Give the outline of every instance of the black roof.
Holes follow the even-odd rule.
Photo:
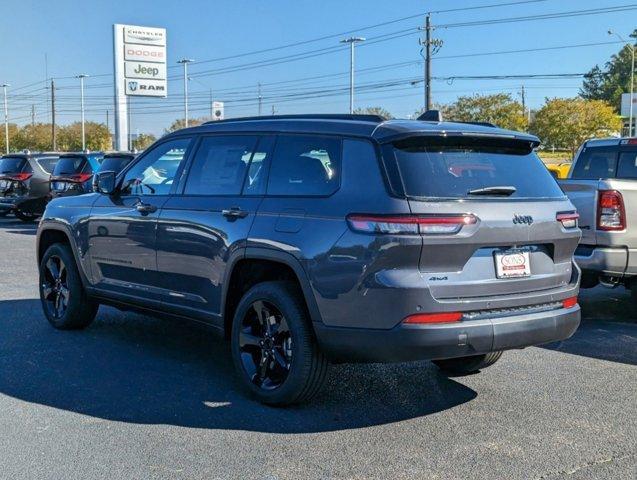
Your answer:
[[[385,143],[415,136],[471,136],[497,138],[530,142],[535,146],[540,143],[538,138],[530,134],[497,128],[492,126],[476,124],[411,120],[386,120],[376,115],[314,114],[307,115],[286,115],[238,118],[209,122],[202,125],[173,132],[169,136],[180,135],[185,133],[268,132],[322,134],[331,134],[370,138],[380,143]]]

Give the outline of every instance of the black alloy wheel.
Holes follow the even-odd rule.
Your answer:
[[[70,292],[68,282],[68,273],[66,265],[60,257],[53,255],[47,261],[44,266],[44,272],[42,284],[42,296],[49,315],[55,319],[61,319],[65,314],[69,304],[70,296]]]
[[[282,385],[289,373],[292,357],[292,339],[287,321],[280,311],[269,302],[259,300],[252,303],[242,320],[239,338],[239,347],[243,367],[253,383],[260,388],[266,390],[273,390]]]

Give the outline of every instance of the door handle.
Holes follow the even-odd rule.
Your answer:
[[[139,202],[135,204],[135,207],[137,211],[143,214],[153,213],[157,211],[157,207],[155,205],[143,203],[144,202]]]
[[[236,207],[232,207],[229,209],[222,209],[221,212],[222,215],[229,218],[244,218],[248,216],[248,212],[241,209],[242,208]]]

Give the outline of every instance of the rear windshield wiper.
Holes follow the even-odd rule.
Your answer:
[[[470,195],[489,195],[510,196],[516,192],[516,188],[512,186],[492,186],[488,187],[473,189],[466,192]]]

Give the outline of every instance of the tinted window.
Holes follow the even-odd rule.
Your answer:
[[[270,136],[266,137],[264,136],[259,139],[257,146],[252,156],[251,162],[248,169],[248,174],[244,182],[243,195],[263,195],[266,189],[267,173],[267,169],[271,154],[270,155],[274,141],[274,137]]]
[[[243,183],[253,151],[257,142],[257,137],[253,136],[234,135],[230,136],[209,136],[203,138],[192,163],[186,184],[184,193],[192,195],[233,195],[240,194]]]
[[[619,158],[617,170],[617,178],[637,178],[637,150],[632,151],[627,151],[620,153]]]
[[[289,136],[281,135],[277,141],[270,172],[267,191],[268,195],[319,196],[332,194],[337,190],[340,182],[341,162],[341,140],[336,138],[313,136]]]
[[[614,178],[617,160],[617,149],[612,149],[591,147],[593,148],[584,148],[577,159],[571,175],[572,179],[589,179]]]
[[[514,187],[515,191],[507,198],[517,198],[564,197],[561,189],[536,154],[518,143],[503,144],[501,140],[495,141],[488,139],[455,139],[451,138],[429,139],[417,138],[403,141],[386,150],[386,155],[394,157],[405,194],[411,197],[440,198],[477,198],[468,191],[497,186]]]
[[[0,173],[13,173],[20,172],[24,166],[25,160],[19,157],[5,157],[0,159]]]
[[[72,174],[79,173],[87,166],[86,160],[82,157],[61,157],[58,162],[57,162],[53,171],[53,175],[56,176]]]
[[[54,156],[50,156],[48,157],[38,157],[36,160],[37,162],[44,171],[48,173],[52,173],[60,157]]]
[[[122,185],[122,195],[165,195],[169,193],[179,167],[183,160],[191,140],[190,138],[182,138],[161,143],[150,150],[134,165],[125,174]]]
[[[132,159],[131,157],[114,157],[105,157],[100,164],[99,171],[113,171],[117,173],[119,172],[128,165]]]

